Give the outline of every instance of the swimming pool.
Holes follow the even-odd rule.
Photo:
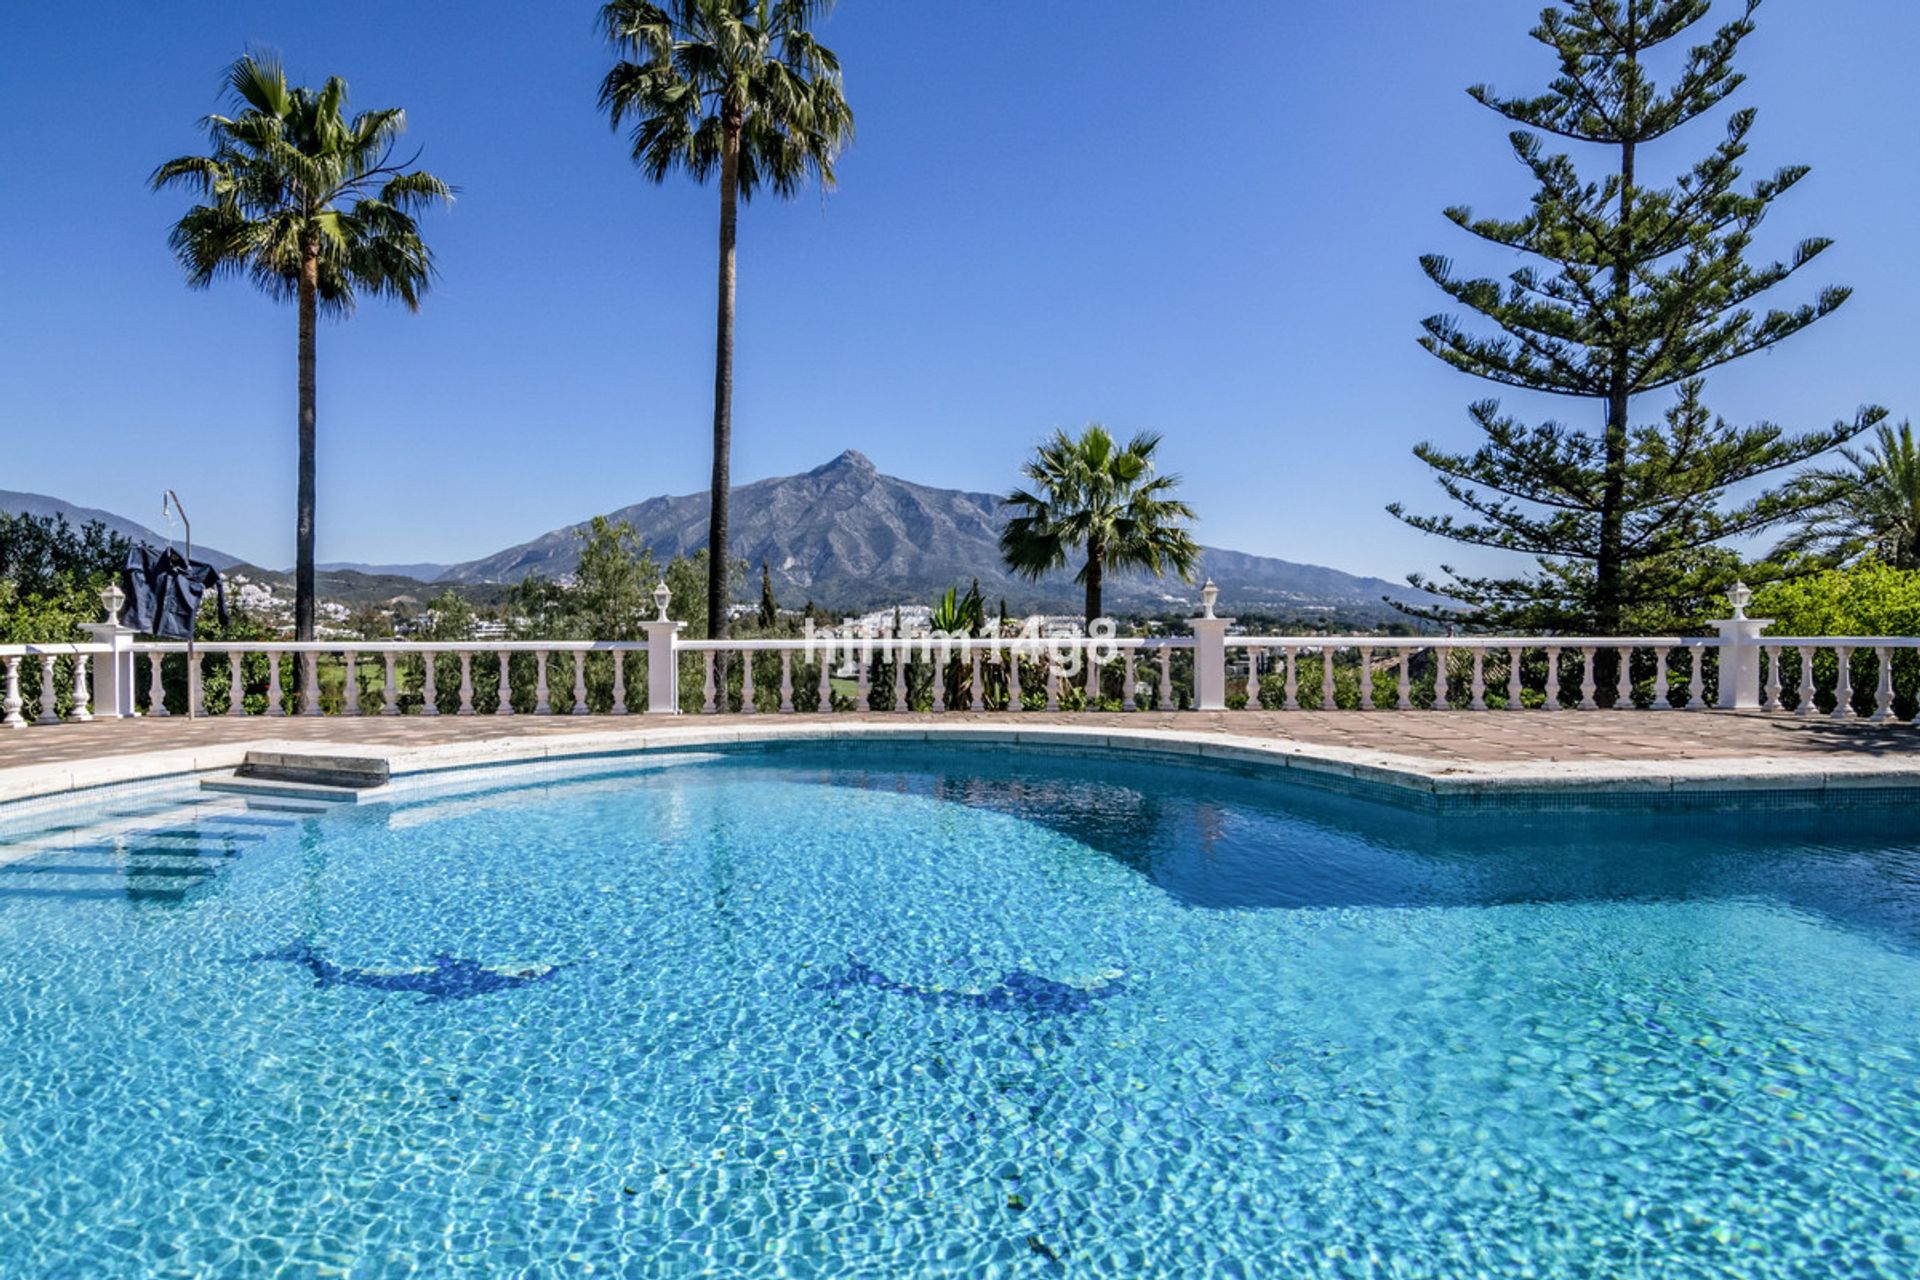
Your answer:
[[[302,816],[215,805],[96,811],[60,830],[15,837],[0,892],[0,1276],[1019,1276],[1914,1275],[1920,1267],[1920,842],[1897,815],[1538,815],[1504,821],[1421,818],[1248,775],[1132,759],[874,746],[739,754]]]

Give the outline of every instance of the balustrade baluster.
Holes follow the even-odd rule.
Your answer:
[[[1631,672],[1631,658],[1633,650],[1631,646],[1621,646],[1617,650],[1619,660],[1613,709],[1624,711],[1634,710],[1633,693],[1633,682]]]
[[[626,699],[625,650],[617,648],[612,651],[613,669],[611,715],[623,716],[629,713]]]
[[[1510,646],[1508,652],[1507,710],[1518,711],[1525,709],[1523,694],[1524,690],[1522,666],[1523,662],[1523,649],[1519,646]]]
[[[535,691],[536,705],[533,712],[537,716],[546,716],[552,713],[548,675],[548,651],[541,649],[535,651],[536,665],[536,686]],[[708,653],[708,693],[707,710],[712,711],[712,692],[711,653]]]
[[[52,654],[41,654],[40,712],[35,721],[36,725],[51,725],[61,723],[57,712],[57,691],[55,685],[55,660]]]
[[[713,651],[707,650],[702,653],[704,670],[703,700],[702,713],[713,714],[716,709],[715,663]]]
[[[266,713],[269,717],[284,717],[286,713],[284,702],[285,694],[282,682],[281,668],[282,654],[276,651],[270,651],[267,655],[269,663],[269,676]]]
[[[1321,694],[1321,709],[1330,711],[1337,709],[1336,683],[1334,673],[1334,652],[1331,645],[1323,645],[1321,649],[1322,665]]]
[[[585,652],[581,649],[573,649],[572,654],[573,663],[572,702],[570,714],[574,716],[583,716],[590,713],[586,692],[584,673]]]
[[[343,686],[343,714],[350,716],[358,716],[362,715],[361,700],[361,690],[358,669],[358,652],[354,650],[344,651],[345,675]]]
[[[1374,710],[1373,684],[1371,660],[1372,648],[1363,646],[1359,651],[1359,710]]]
[[[1244,709],[1251,712],[1261,710],[1260,689],[1260,679],[1258,671],[1259,651],[1257,646],[1248,643],[1245,648],[1248,672],[1245,687],[1246,700]]]
[[[1850,667],[1853,648],[1835,646],[1838,670],[1836,689],[1836,703],[1831,718],[1844,720],[1858,718],[1852,703],[1853,685]]]
[[[1654,646],[1655,666],[1655,675],[1652,700],[1649,709],[1657,711],[1671,709],[1668,664],[1669,651],[1666,645]]]
[[[783,713],[794,713],[792,666],[792,651],[783,649],[780,654],[781,674],[779,711]]]
[[[1470,680],[1470,696],[1469,709],[1475,711],[1484,711],[1488,709],[1485,699],[1484,662],[1485,649],[1476,645],[1472,651],[1472,668]]]
[[[1049,712],[1056,712],[1060,709],[1059,692],[1059,671],[1052,652],[1050,650],[1045,660],[1045,709]]]
[[[1876,707],[1870,718],[1873,722],[1883,722],[1891,718],[1894,694],[1890,650],[1884,646],[1876,646],[1875,651],[1877,666]]]
[[[228,653],[229,677],[229,704],[225,713],[228,717],[245,716],[244,693],[243,652],[235,650]]]
[[[1817,701],[1815,697],[1814,664],[1814,649],[1810,646],[1800,646],[1798,652],[1800,661],[1799,686],[1795,713],[1802,716],[1812,716],[1817,710]]]
[[[1123,652],[1123,662],[1124,696],[1122,703],[1122,710],[1128,712],[1137,711],[1136,652],[1130,648]]]
[[[1299,711],[1298,692],[1298,659],[1299,651],[1297,646],[1287,646],[1284,650],[1284,693],[1283,710]]]
[[[1084,659],[1086,674],[1084,688],[1087,711],[1096,710],[1100,697],[1100,676],[1099,663],[1095,655],[1091,641],[1084,646]]]
[[[459,700],[457,716],[474,716],[472,669],[472,652],[462,650],[459,654],[460,669]],[[358,714],[358,698],[354,699],[355,707],[353,714]]]
[[[397,669],[397,654],[390,648],[382,653],[383,682],[381,716],[397,716],[401,714],[399,703],[400,690]]]
[[[498,700],[494,715],[499,716],[511,716],[515,714],[512,702],[512,689],[510,667],[510,651],[497,651],[498,673]],[[389,679],[391,684],[391,665],[389,665]]]
[[[977,646],[970,644],[967,646],[970,662],[969,688],[970,698],[970,709],[975,713],[985,711],[985,692],[982,674],[982,660]]]
[[[757,714],[756,693],[754,678],[754,651],[744,649],[741,654],[742,684],[742,692],[741,713],[746,714]]]
[[[869,663],[871,646],[863,639],[860,655],[856,660],[856,701],[854,709],[856,713],[864,713],[871,709],[870,699],[871,695]]]
[[[1403,711],[1412,709],[1410,677],[1410,663],[1414,650],[1410,647],[1401,647],[1398,665],[1396,687],[1397,709]]]
[[[68,717],[69,722],[83,723],[88,722],[93,718],[90,708],[91,696],[88,679],[88,655],[74,655],[71,695],[72,703]]]
[[[1436,645],[1432,648],[1435,664],[1435,683],[1432,710],[1450,710],[1449,703],[1448,664],[1450,652],[1446,646]]]
[[[819,665],[817,689],[819,713],[830,714],[833,710],[831,679],[832,648],[829,646],[820,650],[818,660]]]
[[[1777,646],[1766,646],[1764,650],[1768,667],[1768,679],[1764,689],[1763,709],[1772,712],[1782,711],[1781,647]]]
[[[22,713],[22,701],[19,676],[21,659],[19,655],[12,655],[5,658],[5,688],[4,697],[0,699],[0,712],[4,712],[4,718],[0,720],[6,727],[21,729],[27,727]]]
[[[1563,709],[1561,703],[1560,663],[1561,649],[1556,646],[1549,646],[1546,651],[1547,659],[1547,671],[1542,710],[1555,711]]]
[[[423,701],[420,713],[423,716],[438,716],[440,712],[437,703],[437,653],[429,648],[423,651],[423,668],[424,672],[422,694]]]
[[[1705,646],[1700,644],[1689,646],[1691,666],[1690,670],[1689,695],[1686,707],[1691,710],[1703,709],[1706,705],[1704,694],[1704,662]]]
[[[165,704],[163,677],[163,665],[164,655],[157,651],[150,651],[147,656],[149,669],[148,716],[158,718],[165,718],[171,715]]]
[[[296,657],[296,663],[302,674],[301,703],[301,715],[309,717],[316,717],[322,715],[319,700],[318,669],[321,654],[315,650],[302,653]]]
[[[1596,647],[1583,647],[1581,651],[1583,660],[1583,672],[1580,688],[1581,698],[1579,710],[1597,710],[1596,691]]]
[[[908,669],[911,659],[909,644],[905,636],[895,638],[893,672],[893,709],[895,713],[905,713],[910,710],[908,699]]]
[[[188,655],[187,662],[188,690],[188,704],[192,715],[205,718],[206,712],[202,664],[204,660],[202,655],[196,653]]]
[[[1008,710],[1015,712],[1024,711],[1021,677],[1021,660],[1017,649],[1009,649],[1008,654],[1009,699]]]
[[[1174,705],[1171,674],[1172,656],[1171,647],[1161,646],[1159,653],[1159,683],[1155,709],[1162,711],[1171,710]]]

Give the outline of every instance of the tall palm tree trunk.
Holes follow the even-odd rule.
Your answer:
[[[711,638],[728,637],[730,451],[736,282],[736,239],[738,168],[742,119],[728,118],[723,137],[720,193],[721,197],[712,463],[708,549],[708,633]]]
[[[314,640],[316,604],[314,527],[316,500],[316,323],[318,272],[318,244],[310,243],[304,248],[298,299],[298,459],[295,588],[295,641]],[[318,659],[311,653],[302,655],[301,687],[309,687],[306,670]]]
[[[1085,622],[1089,632],[1095,619],[1101,616],[1104,562],[1106,553],[1106,545],[1096,540],[1089,543],[1085,579]]]

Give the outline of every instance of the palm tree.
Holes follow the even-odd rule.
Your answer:
[[[1842,447],[1841,452],[1849,467],[1814,470],[1799,477],[1795,487],[1813,502],[1802,516],[1802,527],[1782,543],[1776,554],[1785,556],[1807,554],[1836,564],[1869,552],[1890,566],[1904,570],[1920,569],[1920,449],[1909,421],[1896,428],[1889,425],[1878,427],[1876,443],[1863,452]]]
[[[406,120],[398,107],[344,117],[348,86],[336,76],[316,90],[289,87],[277,56],[253,52],[234,62],[226,74],[235,114],[207,116],[212,154],[179,157],[157,167],[150,180],[155,190],[184,185],[202,199],[174,225],[168,241],[194,288],[205,288],[221,276],[245,274],[269,297],[298,303],[298,453],[295,639],[309,642],[314,632],[315,395],[316,314],[350,315],[359,292],[396,298],[414,311],[435,274],[431,254],[419,236],[414,214],[429,205],[451,201],[452,189],[437,177],[392,158]]]
[[[1121,449],[1104,427],[1092,423],[1076,439],[1059,430],[1022,469],[1036,489],[1013,491],[1005,501],[1020,511],[1006,522],[998,543],[1008,568],[1031,581],[1067,565],[1071,554],[1084,548],[1085,561],[1074,581],[1084,584],[1086,621],[1091,624],[1102,612],[1102,583],[1105,572],[1144,569],[1158,576],[1170,568],[1189,582],[1200,548],[1179,521],[1194,519],[1189,505],[1166,496],[1180,483],[1177,475],[1155,475],[1152,457],[1161,440],[1157,434],[1138,434]]]
[[[599,15],[608,39],[624,55],[601,83],[599,101],[615,130],[630,121],[631,157],[650,180],[661,183],[678,168],[702,182],[718,172],[720,191],[719,265],[708,574],[708,634],[716,639],[728,635],[728,522],[735,303],[736,207],[764,186],[783,198],[793,198],[812,177],[826,190],[834,185],[833,162],[853,131],[853,116],[843,96],[837,56],[814,39],[810,27],[833,8],[830,0],[608,0]]]

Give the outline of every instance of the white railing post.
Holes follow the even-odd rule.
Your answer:
[[[1202,589],[1203,614],[1190,622],[1195,640],[1194,657],[1195,706],[1200,711],[1217,711],[1226,709],[1225,636],[1234,619],[1217,617],[1215,611],[1218,589],[1209,577]]]
[[[1435,645],[1432,650],[1435,663],[1435,680],[1432,710],[1449,710],[1448,660],[1450,655],[1449,651],[1445,646]]]
[[[190,716],[199,717],[206,717],[206,707],[204,691],[203,655],[190,651],[187,656],[188,700]]]
[[[301,652],[296,659],[302,673],[302,715],[310,717],[321,716],[318,676],[319,652],[310,650]],[[190,697],[194,662],[189,661]],[[193,701],[189,706],[198,706]]]
[[[668,619],[666,615],[666,595],[663,582],[654,592],[658,608],[658,617],[643,624],[647,637],[648,690],[646,715],[675,715],[680,713],[679,688],[678,636],[685,624]]]
[[[1053,659],[1053,655],[1049,653],[1045,662],[1045,709],[1049,712],[1056,712],[1060,709],[1059,692],[1059,674],[1057,665]]]
[[[358,651],[348,650],[343,653],[346,671],[343,687],[343,714],[358,717],[362,714],[360,685],[358,673]]]
[[[1086,671],[1084,690],[1088,710],[1095,710],[1100,697],[1100,671],[1090,641],[1083,649],[1083,660]],[[1253,700],[1253,705],[1257,705],[1257,695]]]
[[[110,652],[102,657],[93,674],[93,713],[97,718],[120,719],[138,715],[135,703],[135,678],[133,644],[136,631],[119,623],[119,613],[126,597],[117,585],[110,585],[100,593],[106,616],[101,623],[83,625],[81,629],[89,634],[95,642],[109,647]]]
[[[970,662],[969,689],[971,711],[978,713],[985,711],[985,694],[980,653],[977,647],[969,645]]]
[[[1515,711],[1524,710],[1524,691],[1522,665],[1523,661],[1523,651],[1521,646],[1515,645],[1508,648],[1508,710]]]
[[[1547,671],[1542,710],[1557,711],[1562,709],[1560,698],[1561,689],[1559,664],[1562,650],[1557,646],[1548,646],[1546,650]]]
[[[1294,646],[1287,646],[1284,652],[1285,669],[1284,678],[1284,693],[1283,710],[1299,711],[1298,692],[1298,648]]]
[[[589,710],[584,679],[584,662],[585,652],[576,648],[573,652],[573,678],[571,714],[577,716],[589,714]]]
[[[396,716],[400,715],[396,654],[390,649],[383,654],[383,691],[381,716]]]
[[[551,715],[550,692],[548,678],[548,650],[536,650],[536,705],[533,713],[538,716]]]
[[[1877,671],[1876,705],[1870,719],[1875,722],[1884,722],[1892,717],[1894,695],[1890,649],[1885,646],[1876,646]]]
[[[1472,665],[1469,709],[1475,711],[1484,711],[1488,709],[1485,698],[1484,658],[1485,650],[1477,645],[1472,651]]]
[[[1171,710],[1174,702],[1171,670],[1172,660],[1172,651],[1170,646],[1162,646],[1158,656],[1159,676],[1155,710],[1163,711]]]
[[[91,696],[88,681],[89,657],[78,653],[74,657],[71,695],[72,703],[68,716],[69,722],[82,723],[91,721],[93,717],[90,706]]]
[[[833,710],[833,694],[831,680],[832,658],[832,646],[830,645],[818,655],[817,702],[816,714],[831,714]]]
[[[1763,707],[1769,711],[1778,711],[1782,709],[1781,646],[1766,646],[1765,651],[1767,659],[1767,682],[1764,690]]]
[[[436,716],[440,714],[437,704],[437,653],[426,649],[423,653],[424,667],[423,694],[423,704],[420,714],[424,716]]]
[[[498,697],[494,716],[511,716],[516,713],[512,705],[512,693],[510,659],[510,651],[501,650],[496,653],[498,669]]]
[[[779,712],[784,713],[794,713],[792,667],[792,651],[783,649],[781,653],[781,676]]]
[[[1334,652],[1331,644],[1324,644],[1321,649],[1322,668],[1321,689],[1321,710],[1328,711],[1337,709],[1336,681],[1334,671]]]
[[[1614,710],[1627,711],[1634,710],[1633,699],[1633,683],[1631,675],[1632,646],[1622,646],[1617,649],[1619,664],[1616,681]]]
[[[1009,702],[1008,709],[1011,713],[1024,711],[1024,694],[1021,682],[1021,660],[1017,649],[1009,649],[1007,659],[1009,678]]]
[[[1744,611],[1752,595],[1743,583],[1737,582],[1727,593],[1733,616],[1715,623],[1720,635],[1720,653],[1718,687],[1718,706],[1724,709],[1754,709],[1759,707],[1759,641],[1771,620],[1749,618]]]
[[[44,652],[41,656],[40,712],[34,723],[38,725],[52,725],[61,722],[57,713],[57,691],[55,687],[55,660],[53,655]]]
[[[26,723],[22,714],[22,701],[19,682],[20,656],[16,655],[5,658],[5,687],[4,698],[0,700],[0,711],[4,711],[4,719],[0,720],[6,727],[19,729],[26,728]]]
[[[1811,716],[1818,710],[1815,697],[1814,662],[1814,650],[1812,646],[1799,645],[1800,671],[1799,691],[1795,713],[1801,716]]]
[[[1690,646],[1690,664],[1689,697],[1685,708],[1692,710],[1704,709],[1706,705],[1704,694],[1704,644],[1695,644]]]
[[[704,672],[703,699],[702,710],[704,714],[714,714],[716,706],[715,660],[713,650],[706,650],[702,652]]]
[[[742,703],[741,710],[743,714],[757,714],[754,673],[754,653],[750,650],[742,650],[741,655],[742,685]]]
[[[1580,688],[1581,698],[1579,710],[1597,710],[1596,691],[1596,647],[1582,647],[1583,670]]]
[[[616,648],[613,652],[613,677],[611,715],[622,716],[628,713],[624,664],[625,650]]]
[[[244,654],[238,650],[229,652],[229,705],[225,714],[234,717],[245,715],[244,694]]]
[[[1655,646],[1655,675],[1652,701],[1649,709],[1657,711],[1671,709],[1669,697],[1670,685],[1668,666],[1669,649],[1664,644]]]
[[[1371,658],[1372,652],[1371,647],[1361,647],[1359,651],[1359,707],[1362,711],[1375,709]]]
[[[282,654],[270,651],[267,655],[269,663],[269,682],[266,713],[269,717],[284,717],[286,713],[284,702],[284,691],[281,675]],[[156,670],[158,655],[156,655]]]
[[[460,668],[459,702],[457,710],[458,716],[471,716],[475,714],[473,701],[472,662],[472,652],[462,650],[459,654]],[[356,697],[351,714],[358,714],[358,702]],[[357,685],[357,681],[352,682]]]
[[[904,635],[896,635],[893,639],[893,668],[892,691],[894,703],[893,710],[897,714],[909,711],[907,685],[907,675],[910,658],[909,643]]]
[[[1849,647],[1835,646],[1837,664],[1836,705],[1830,717],[1836,719],[1857,719],[1857,713],[1852,705],[1853,684],[1850,666],[1853,649]]]
[[[167,717],[171,714],[165,704],[163,677],[164,654],[151,649],[148,653],[149,675],[149,684],[147,716],[157,718]]]

